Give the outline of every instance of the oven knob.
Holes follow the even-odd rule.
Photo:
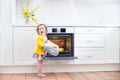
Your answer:
[[[57,32],[57,28],[52,28],[52,32]]]
[[[61,27],[60,32],[66,32],[66,28],[62,28]]]

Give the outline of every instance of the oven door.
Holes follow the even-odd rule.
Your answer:
[[[57,56],[53,56],[48,53],[47,56],[48,57],[73,57],[74,55],[74,34],[72,33],[49,33],[47,34],[48,40],[49,40],[54,43],[58,45],[59,47],[59,55]]]

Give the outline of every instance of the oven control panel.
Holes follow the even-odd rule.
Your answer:
[[[48,33],[74,33],[74,27],[48,27]]]

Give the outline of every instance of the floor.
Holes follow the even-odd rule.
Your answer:
[[[115,72],[79,72],[75,73],[77,72],[73,73],[46,73],[46,76],[41,78],[36,76],[37,74],[34,73],[33,75],[33,73],[29,74],[31,73],[27,74],[0,74],[0,80],[120,80],[120,72],[116,71],[118,72],[113,71]]]

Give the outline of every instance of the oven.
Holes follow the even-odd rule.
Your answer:
[[[58,45],[59,47],[59,55],[57,56],[53,56],[48,53],[47,55],[47,59],[56,59],[54,58],[61,59],[74,59],[75,58],[74,55],[74,32],[73,34],[74,28],[72,27],[66,27],[68,28],[64,27],[51,27],[49,28],[48,26],[48,31],[49,31],[47,35],[48,39],[49,40],[54,43]]]

